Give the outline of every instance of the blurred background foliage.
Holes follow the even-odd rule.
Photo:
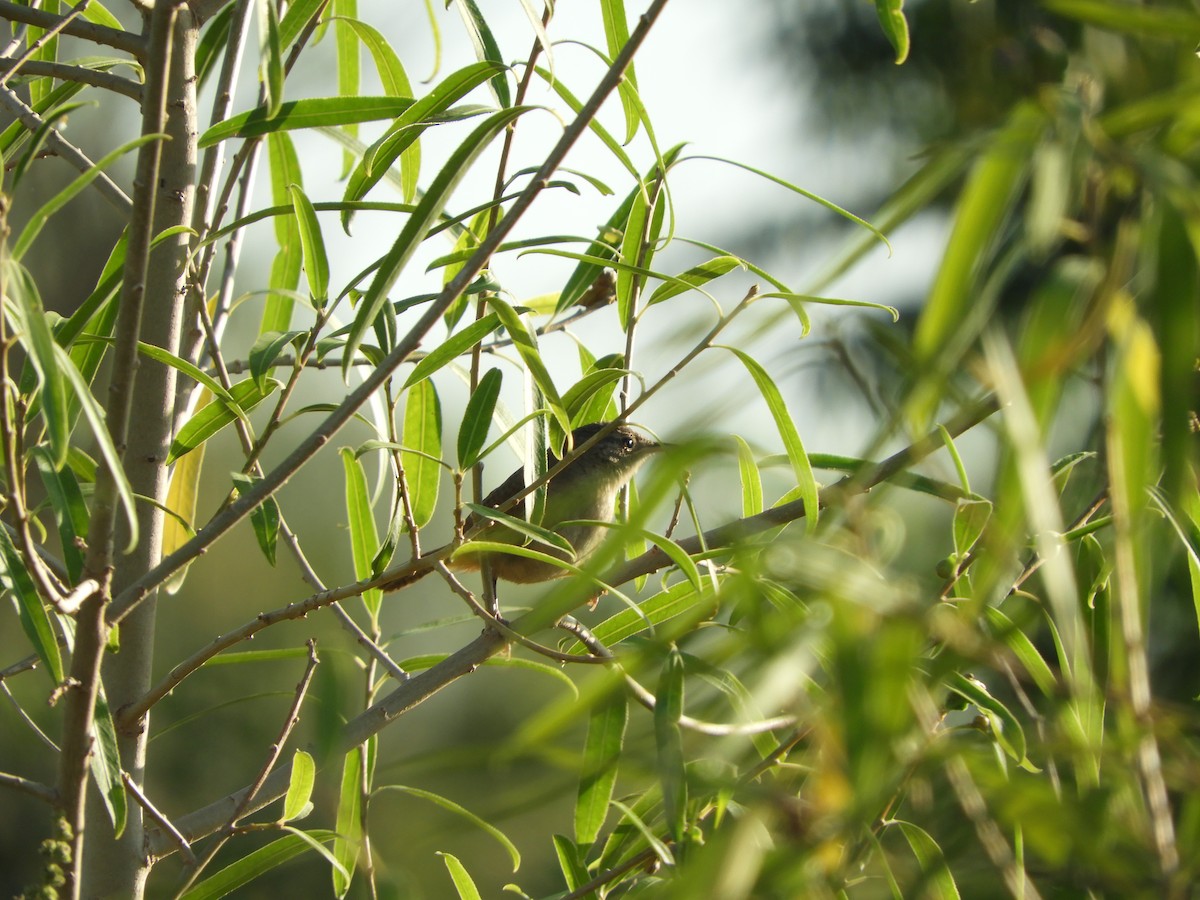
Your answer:
[[[1187,897],[1200,870],[1200,720],[1195,709],[1200,557],[1195,438],[1200,344],[1198,141],[1200,16],[1188,2],[1143,5],[1119,0],[910,0],[903,9],[911,42],[903,65],[880,24],[880,2],[759,3],[774,91],[786,96],[797,146],[822,142],[841,175],[836,199],[909,248],[924,276],[890,284],[866,233],[814,206],[778,208],[704,238],[797,276],[800,291],[892,304],[904,310],[898,325],[878,316],[816,315],[803,349],[762,336],[795,335],[795,317],[764,313],[744,335],[773,374],[823,483],[832,483],[855,462],[820,450],[878,460],[994,394],[1002,410],[942,449],[919,470],[929,481],[892,480],[861,496],[833,495],[815,530],[801,521],[742,538],[714,555],[719,586],[688,593],[679,573],[640,585],[642,598],[676,591],[679,607],[612,647],[660,703],[654,714],[624,700],[620,683],[597,666],[533,669],[500,658],[410,712],[379,740],[368,824],[379,897],[453,897],[442,852],[460,859],[486,897],[515,882],[531,897],[553,897],[607,872],[614,897]],[[150,792],[180,814],[242,785],[273,738],[299,673],[294,658],[207,667],[155,709]],[[644,415],[663,436],[695,449],[691,490],[703,528],[771,504],[797,486],[767,409],[732,356]],[[246,525],[237,539],[217,543],[163,612],[158,655],[165,666],[256,611],[298,597],[300,581],[263,565]],[[320,615],[269,629],[254,644],[295,650],[316,632],[322,655],[301,729],[322,769],[307,827],[333,828],[340,788],[330,735],[365,704],[362,664],[351,641]],[[384,638],[396,660],[455,649],[478,635],[478,621],[448,604],[448,591],[388,600]],[[351,580],[340,467],[280,493],[314,543],[313,565]],[[35,872],[34,844],[49,830],[47,811],[18,796],[0,816],[0,888],[17,891]],[[235,897],[325,896],[330,866],[311,852],[239,889]],[[2,769],[52,780],[48,760],[5,707]],[[424,797],[383,786],[402,785],[449,797],[512,838],[523,859],[517,872],[501,840]],[[240,462],[229,443],[215,442],[201,494],[218,502]],[[597,835],[577,792],[608,771],[616,804]],[[749,736],[679,720],[678,709],[697,720],[728,724],[785,716],[792,722]],[[63,266],[50,254],[28,260],[51,307]],[[650,341],[652,359],[674,360],[681,313]],[[577,615],[600,633],[624,608],[611,597]],[[505,594],[517,605],[551,603],[560,588]],[[236,841],[218,861],[231,862],[274,835]],[[642,493],[681,474],[661,465],[643,479]],[[13,689],[28,710],[44,692],[14,678]],[[672,515],[667,501],[647,512],[660,532]],[[166,861],[159,890],[170,897],[178,863]],[[0,640],[8,660],[26,648],[15,633]],[[721,421],[722,403],[744,408],[732,428]],[[331,378],[309,389],[319,398],[340,388]],[[360,871],[349,896],[370,896]],[[38,247],[74,246],[66,233]],[[448,436],[462,414],[447,404]],[[708,391],[714,377],[738,387]]]

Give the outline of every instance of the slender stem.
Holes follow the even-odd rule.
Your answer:
[[[7,788],[36,798],[55,806],[58,802],[58,793],[49,786],[12,774],[0,772],[0,788]]]
[[[33,76],[47,76],[61,80],[89,85],[109,90],[140,102],[142,94],[142,86],[132,80],[100,70],[54,62],[38,60],[28,60],[20,61],[0,58],[0,84],[5,84],[10,77],[19,70],[25,74]]]
[[[117,477],[124,477],[101,462],[97,470],[87,542],[85,574],[102,585],[102,589],[83,603],[76,621],[75,645],[71,666],[71,689],[67,691],[59,782],[64,816],[72,829],[72,862],[68,882],[72,898],[81,896],[86,788],[93,740],[93,720],[100,679],[100,668],[109,629],[105,621],[105,610],[110,594],[116,527]],[[129,426],[147,272],[157,196],[162,142],[156,139],[144,145],[139,152],[134,183],[136,201],[130,212],[122,295],[117,319],[106,413],[108,429],[118,452],[124,453]],[[146,90],[141,133],[162,134],[166,118],[166,101],[172,50],[172,34],[178,6],[172,3],[159,3],[150,18]]]
[[[145,38],[135,33],[112,28],[87,21],[64,17],[7,0],[0,0],[0,18],[48,29],[60,28],[63,33],[113,47],[131,54],[140,60],[147,54],[147,42]],[[64,18],[70,19],[64,23]]]
[[[56,128],[48,128],[45,133],[45,144],[67,162],[81,172],[95,171],[95,163],[73,144],[66,140]],[[10,112],[28,129],[36,132],[45,125],[44,120],[9,88],[0,86],[0,104]],[[132,202],[122,189],[102,171],[93,181],[97,189],[122,215],[130,215]],[[0,0],[0,6],[7,5]]]

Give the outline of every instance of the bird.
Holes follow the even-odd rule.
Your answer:
[[[577,523],[572,520],[614,521],[617,495],[651,454],[663,446],[627,424],[618,424],[584,452],[573,459],[547,483],[544,511],[540,525],[566,539],[575,552],[573,556],[560,549],[542,545],[537,546],[539,552],[573,563],[583,560],[601,544],[607,531],[602,525]],[[487,553],[487,559],[492,578],[523,584],[542,582],[568,574],[568,570],[549,562],[506,553]],[[482,505],[498,511],[526,488],[523,467],[519,468],[484,498]],[[609,421],[580,426],[573,430],[571,447],[579,447],[597,434],[612,427]],[[480,539],[520,544],[522,538],[510,528],[497,524],[484,531]],[[471,571],[481,568],[481,553],[468,553],[456,555],[449,564],[452,569]],[[403,574],[378,586],[385,592],[403,588],[428,574],[428,570]],[[546,462],[548,470],[558,463],[558,459],[548,450]],[[506,510],[509,515],[521,516],[521,506]],[[470,529],[478,523],[473,514],[465,523]],[[440,554],[445,548],[438,548],[431,556]]]

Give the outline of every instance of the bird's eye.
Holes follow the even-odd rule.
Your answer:
[[[631,436],[625,436],[623,444],[625,451],[631,451],[635,448],[636,444],[635,439]]]

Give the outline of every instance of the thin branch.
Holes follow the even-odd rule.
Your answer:
[[[116,624],[145,599],[153,588],[200,554],[278,489],[322,448],[418,347],[428,331],[441,320],[443,314],[480,273],[482,266],[518,222],[541,192],[575,143],[583,134],[607,97],[616,87],[668,0],[654,0],[593,93],[551,151],[535,177],[517,199],[510,210],[405,336],[355,390],[286,458],[260,482],[212,519],[195,536],[115,597],[111,610],[111,623]]]
[[[80,0],[67,15],[63,17],[54,25],[40,34],[36,40],[29,44],[21,55],[8,61],[11,65],[0,78],[0,85],[7,84],[9,78],[26,63],[43,47],[80,16],[90,0]]]
[[[6,0],[0,0],[0,18],[49,29],[60,25],[63,33],[108,46],[129,53],[140,60],[146,56],[147,42],[143,36],[130,32],[112,28],[83,20],[72,20],[62,25],[64,17]]]
[[[95,170],[95,163],[73,144],[66,140],[56,128],[48,128],[45,133],[45,144],[59,156],[82,173]],[[28,129],[35,132],[45,124],[42,118],[19,98],[17,94],[7,87],[0,87],[0,104],[10,112]],[[124,216],[128,216],[132,208],[132,202],[122,189],[107,175],[102,172],[95,177],[94,184],[103,196]],[[12,5],[0,0],[0,6]]]
[[[142,95],[142,86],[138,82],[100,70],[49,61],[0,59],[0,84],[4,84],[11,75],[19,70],[32,76],[48,76],[61,80],[85,84],[106,89],[130,98],[140,103]]]
[[[315,640],[307,640],[308,653],[306,668],[294,692],[294,698],[279,734],[269,750],[268,756],[255,780],[241,801],[236,805],[225,826],[206,852],[203,859],[195,865],[176,896],[181,896],[189,889],[226,842],[236,833],[238,822],[252,802],[276,765],[285,745],[299,720],[299,713],[318,663]]]
[[[6,788],[32,796],[49,804],[56,805],[58,801],[58,794],[52,787],[16,775],[0,772],[0,788]]]
[[[622,676],[631,693],[640,705],[650,711],[654,710],[657,702],[655,696],[624,670],[611,650],[606,646],[585,626],[571,616],[564,616],[557,626],[570,633],[594,654],[594,660],[612,665]],[[796,725],[796,717],[787,715],[738,724],[729,724],[709,722],[682,714],[678,721],[679,725],[692,731],[714,737],[759,734],[781,728],[789,728]]]
[[[122,780],[127,790],[131,792],[138,803],[166,834],[173,838],[187,865],[196,865],[196,858],[189,843],[170,821],[149,799],[128,772],[122,771]]]

